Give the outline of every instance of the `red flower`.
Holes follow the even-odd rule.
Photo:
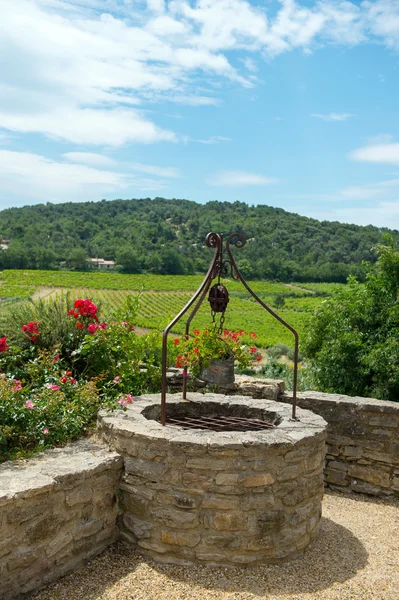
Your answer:
[[[0,352],[4,352],[8,350],[9,347],[6,341],[7,339],[6,337],[2,337],[1,339],[0,337]]]
[[[199,354],[199,349],[196,347],[194,347],[193,351],[195,354]]]
[[[180,355],[178,355],[176,361],[176,367],[179,368],[183,368],[185,366],[185,362],[186,362],[184,358]]]
[[[200,330],[196,329],[194,329],[193,332],[194,335],[196,336],[200,335]]]
[[[180,340],[177,338],[175,338],[173,342],[176,346],[177,345],[180,343]]]
[[[97,326],[101,329],[107,329],[107,325],[106,323],[102,323]]]
[[[90,323],[87,328],[88,332],[94,335],[95,331],[99,328],[98,327],[96,324],[92,323]]]
[[[251,353],[255,353],[257,352],[257,348],[252,346],[251,348],[250,346],[250,351]]]
[[[252,339],[256,340],[257,338],[257,334],[254,332],[250,332],[250,334],[249,334]]]
[[[256,361],[259,362],[261,359],[262,361],[262,359],[261,355],[260,355],[256,357]]]
[[[83,323],[79,322],[76,323],[76,328],[77,326],[80,330],[81,329],[84,327]]]

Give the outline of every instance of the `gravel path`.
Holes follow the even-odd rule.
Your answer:
[[[331,600],[399,600],[399,499],[387,501],[359,495],[347,497],[336,493],[328,493],[323,500],[323,517],[321,533],[315,545],[300,558],[281,565],[239,568],[186,567],[157,564],[117,545],[113,546],[78,572],[69,575],[30,598],[38,600],[241,600],[265,598],[271,600],[306,600],[310,599]]]

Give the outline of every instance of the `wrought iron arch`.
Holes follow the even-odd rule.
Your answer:
[[[296,421],[297,387],[298,355],[299,339],[297,331],[261,300],[244,279],[236,263],[231,250],[231,245],[241,250],[246,244],[246,238],[242,233],[231,234],[225,241],[227,257],[224,256],[223,247],[223,234],[212,232],[206,236],[206,246],[215,250],[208,270],[202,283],[189,301],[164,330],[162,338],[162,377],[161,400],[161,424],[165,425],[166,421],[167,361],[167,336],[172,328],[187,312],[195,303],[195,305],[188,317],[185,329],[185,337],[189,336],[191,322],[204,300],[214,279],[229,275],[236,281],[240,281],[252,297],[270,314],[294,335],[294,363],[293,384],[292,419]],[[187,367],[184,367],[183,388],[183,399],[187,399]]]

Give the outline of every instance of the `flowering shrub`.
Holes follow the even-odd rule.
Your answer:
[[[246,332],[242,330],[236,331],[224,330],[222,336],[212,329],[204,329],[201,331],[195,328],[193,332],[194,337],[185,340],[176,338],[174,343],[178,350],[178,354],[176,360],[176,366],[180,368],[189,367],[193,375],[197,376],[202,368],[208,366],[211,361],[217,359],[226,359],[233,356],[238,367],[245,368],[253,363],[261,361],[261,356],[256,347],[242,343],[242,338]],[[257,335],[251,331],[250,337],[255,340]]]
[[[0,352],[5,352],[7,351],[9,347],[7,343],[7,339],[6,337],[2,337],[1,339],[0,337]]]
[[[38,356],[27,360],[19,366],[18,379],[14,376],[16,371],[11,363],[9,371],[0,373],[0,461],[26,456],[51,446],[63,444],[84,435],[94,427],[98,410],[104,405],[112,408],[115,404],[102,397],[94,381],[76,380],[70,371],[65,369],[62,360],[54,361],[54,352],[40,351]],[[0,363],[0,369],[5,368],[5,364]]]
[[[39,338],[40,333],[39,330],[39,323],[38,321],[32,322],[34,321],[30,321],[29,323],[22,325],[22,330],[33,343],[37,342]]]

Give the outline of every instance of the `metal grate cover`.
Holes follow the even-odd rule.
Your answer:
[[[185,429],[199,429],[217,431],[246,431],[267,430],[277,428],[274,424],[270,422],[257,419],[253,419],[240,417],[226,417],[222,416],[218,417],[211,417],[203,416],[195,418],[190,417],[170,418],[166,418],[166,425],[178,427]]]

